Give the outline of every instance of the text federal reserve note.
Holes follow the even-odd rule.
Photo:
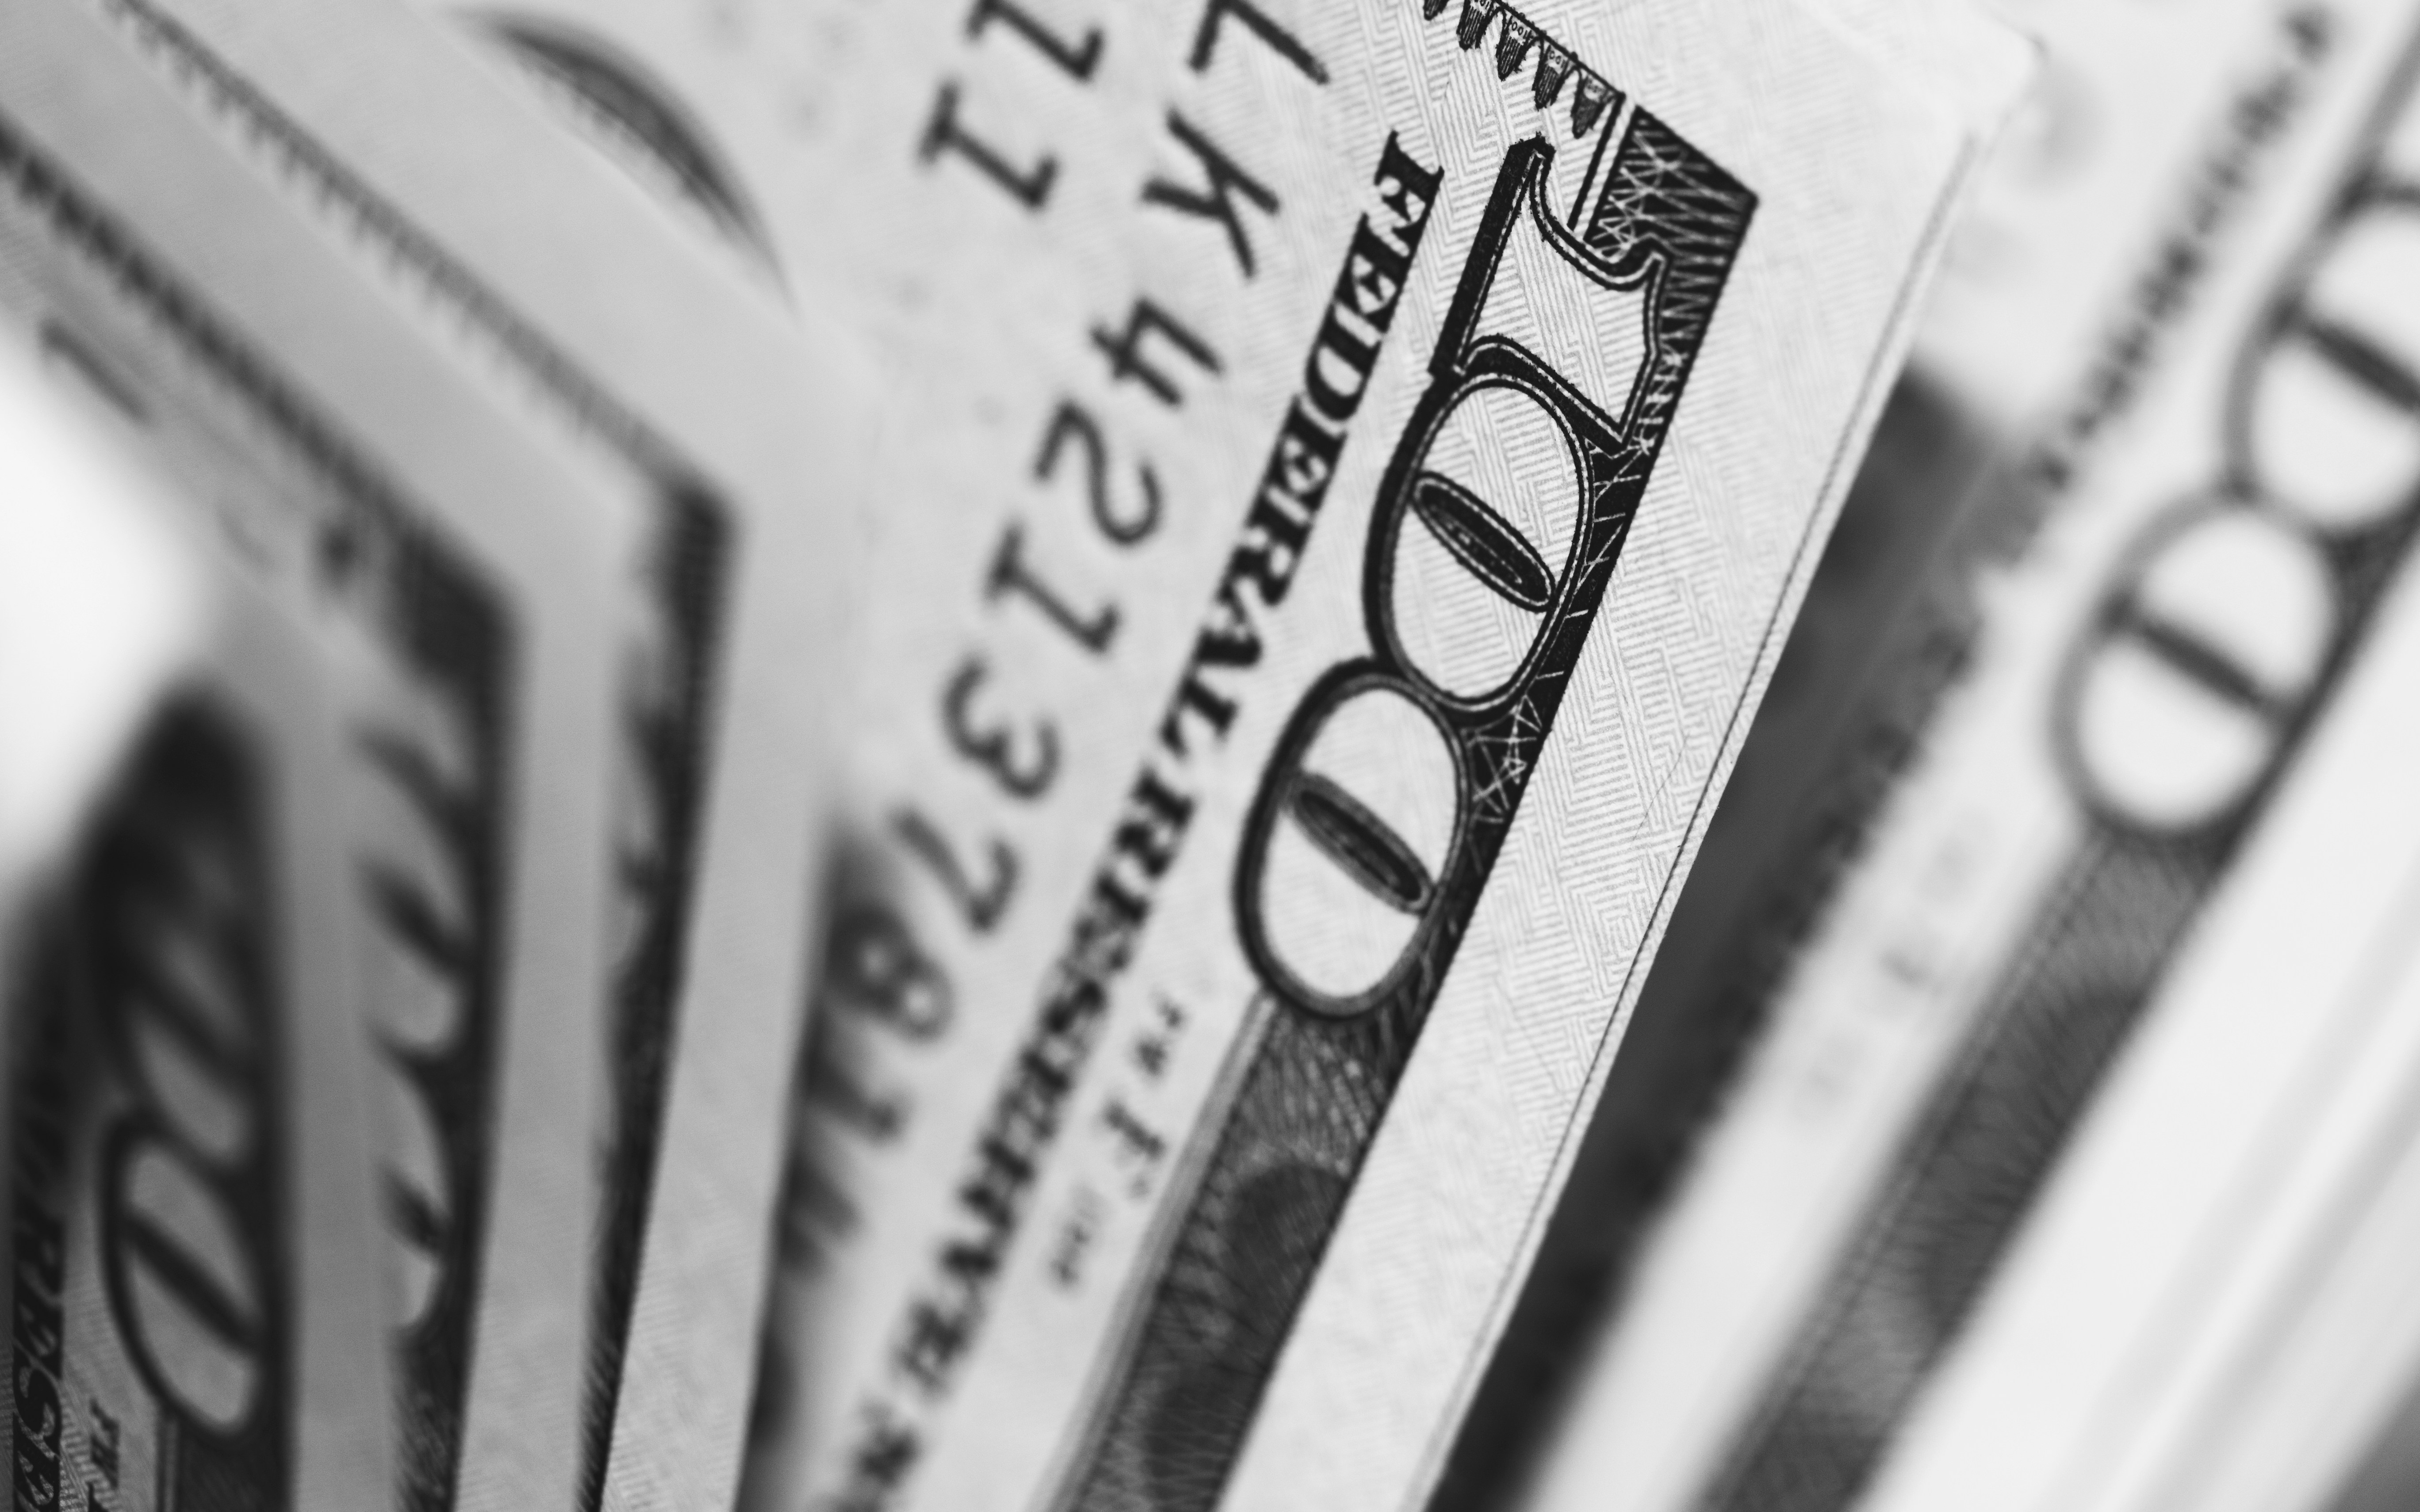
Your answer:
[[[194,1509],[374,1509],[389,1505],[387,1382],[368,1083],[372,1073],[356,973],[344,841],[341,702],[305,628],[228,584],[205,647],[147,722],[70,865],[33,907],[8,988],[12,1049],[9,1210],[11,1496],[15,1506],[106,1512]]]
[[[1694,837],[1879,398],[1972,132],[1823,13],[1777,3],[1705,15],[1570,6],[1296,8],[1213,0],[1086,15],[997,2],[919,14],[850,7],[512,6],[459,14],[566,119],[723,245],[737,275],[861,323],[905,396],[866,579],[848,813],[821,1013],[804,1066],[750,1497],[758,1505],[1402,1504],[1415,1498],[1502,1311]]]

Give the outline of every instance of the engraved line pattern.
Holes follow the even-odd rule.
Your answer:
[[[1406,501],[1402,493],[1436,427],[1474,387],[1504,382],[1532,390],[1568,425],[1578,461],[1582,518],[1565,579],[1531,655],[1503,689],[1474,703],[1428,707],[1449,734],[1462,784],[1454,839],[1431,909],[1396,968],[1358,1001],[1306,999],[1253,922],[1267,827],[1249,828],[1235,881],[1239,926],[1267,990],[1252,1009],[1265,1034],[1238,1046],[1244,1064],[1235,1103],[1193,1137],[1209,1154],[1158,1274],[1142,1279],[1147,1301],[1125,1340],[1114,1384],[1104,1393],[1062,1504],[1083,1511],[1206,1512],[1218,1504],[1373,1140],[1456,952],[1563,698],[1756,204],[1755,195],[1653,116],[1634,111],[1597,206],[1576,239],[1597,283],[1648,289],[1649,355],[1620,421],[1562,388],[1563,378],[1505,336],[1479,332],[1475,322],[1511,236],[1541,233],[1547,147],[1535,138],[1509,151],[1432,364],[1433,385],[1405,426],[1370,531],[1367,601],[1377,656],[1342,664],[1314,685],[1271,760],[1262,808],[1331,711],[1374,686],[1427,698],[1382,605]]]

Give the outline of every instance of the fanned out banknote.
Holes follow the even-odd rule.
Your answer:
[[[696,563],[663,561],[665,480],[604,444],[390,255],[396,234],[328,204],[293,161],[255,134],[240,89],[189,67],[131,12],[57,3],[13,8],[6,18],[0,227],[8,302],[177,474],[229,555],[311,625],[345,670],[344,823],[359,1005],[375,1038],[394,1381],[395,1498],[411,1506],[520,1505],[567,1500],[576,1472],[585,1296],[562,1279],[583,1272],[597,1199],[594,1152],[612,986],[607,939],[644,940],[651,872],[678,835],[700,632],[687,612]]]
[[[49,874],[31,906],[5,990],[12,1053],[9,1139],[11,1355],[7,1411],[12,1501],[23,1507],[382,1507],[390,1504],[390,1416],[366,1036],[346,841],[343,676],[305,622],[232,579],[222,580],[170,686],[145,719],[69,862]]]
[[[438,1504],[719,1505],[729,1502],[755,1350],[784,1098],[824,911],[828,749],[847,732],[835,687],[863,510],[889,503],[865,472],[868,392],[845,341],[760,286],[730,279],[712,253],[475,63],[470,41],[399,6],[107,4],[92,8],[341,242],[520,402],[520,412],[605,473],[638,546],[610,609],[621,670],[613,739],[591,744],[616,756],[609,993],[561,1042],[604,1063],[587,1142],[597,1195],[574,1249],[512,1257],[538,1298],[496,1295],[468,1339],[504,1375],[466,1404],[462,1464],[426,1493]],[[563,1348],[513,1332],[514,1307],[573,1309],[582,1336]],[[442,130],[398,131],[405,119],[444,123]]]
[[[1963,1505],[2080,1508],[2324,1508],[2420,1376],[2420,1323],[2403,1282],[2420,1210],[2412,1110],[2420,1071],[2410,943],[2420,833],[2390,770],[2412,739],[2413,586],[2402,562],[2420,465],[2401,377],[2420,369],[2420,308],[2404,275],[2419,247],[2410,208],[2420,176],[2420,9],[2383,5],[2348,8],[2336,23],[2343,60],[2330,103],[2297,132],[2297,171],[2260,204],[2266,234],[2223,280],[2146,405],[2138,455],[2115,456],[2079,502],[2094,508],[2220,460],[2251,509],[2282,515],[2312,547],[2237,563],[2225,621],[2197,620],[2211,644],[2273,677],[2303,662],[2330,668],[2224,872],[2142,1007],[2140,1020],[1932,1389],[1920,1401],[1870,1500],[1878,1507],[1930,1506],[1953,1484]]]
[[[1914,347],[1817,570],[1689,877],[1533,1270],[1461,1434],[1435,1504],[1443,1512],[1516,1504],[1626,1295],[1647,1239],[1690,1171],[1690,1156],[1761,1025],[1772,983],[1891,779],[1974,626],[1973,563],[2000,548],[2018,522],[1993,507],[2024,417],[2047,401],[2060,353],[2084,336],[2123,269],[2116,251],[2147,163],[2166,161],[2195,123],[2133,88],[2136,72],[2180,65],[2175,12],[2154,4],[2048,1],[2011,8],[2036,42],[2036,68],[1952,231],[1941,275],[1926,299]],[[1925,74],[1950,82],[1969,71],[1936,61]],[[1577,1468],[1571,1486],[1593,1495],[1593,1471]]]
[[[1914,722],[1896,724],[1871,812],[1834,839],[1841,879],[1734,940],[1739,958],[1762,954],[1764,1030],[1559,1425],[1531,1505],[1731,1508],[1956,1505],[2200,1505],[2182,1487],[2253,1496],[2251,1437],[2227,1431],[2224,1396],[2287,1317],[2195,1335],[2177,1322],[2225,1283],[2252,1297],[2263,1258],[2212,1254],[2222,1210],[2243,1237],[2312,1234],[2254,1214],[2278,1162],[2310,1160],[2295,1201],[2344,1195],[2350,1176],[2311,1152],[2351,1125],[2319,1117],[2326,1058],[2388,1001],[2384,984],[2300,988],[2289,1029],[2245,964],[2327,960],[2326,981],[2351,968],[2311,935],[2307,957],[2274,942],[2282,894],[2311,907],[2357,853],[2390,868],[2406,859],[2394,818],[2324,812],[2337,721],[2392,728],[2396,623],[2412,481],[2401,107],[2412,17],[2407,6],[2263,4],[2078,17],[2076,56],[2131,83],[2106,98],[2193,125],[2172,154],[2137,158],[2128,269],[2087,341],[2016,370],[2065,369],[2011,463],[1985,472],[1993,548],[1949,563],[1974,612]],[[2305,1119],[2263,1159],[2237,1160],[2265,1097],[2302,1098]],[[2088,1246],[2074,1227],[2069,1179],[2100,1199]],[[2190,1368],[2160,1353],[2183,1340],[2214,1357]],[[2166,24],[2174,45],[2144,49],[2140,28]],[[2354,907],[2330,924],[2355,935],[2369,914]],[[2047,1184],[2041,1238],[2022,1237]]]
[[[873,22],[862,8],[492,7],[444,17],[676,226],[711,240],[767,329],[810,347],[845,316],[899,395],[860,532],[860,600],[826,970],[803,1061],[748,1496],[759,1504],[1404,1504],[1419,1497],[1507,1303],[1672,894],[1906,338],[1909,311],[1984,133],[1976,111],[1914,71],[1924,27],[1887,37],[1838,8],[1767,3],[1708,16],[1487,5],[1290,10],[1217,0],[1084,20],[1007,4]],[[338,33],[196,3],[168,12],[478,267],[569,347],[613,347],[476,188],[443,181],[482,141],[397,146],[378,112],[404,87],[315,57]],[[713,1445],[727,1376],[689,1410],[614,1423],[608,1503],[705,1506],[717,1488],[661,1473]],[[419,47],[382,8],[360,8],[383,52]],[[696,1110],[743,1144],[748,1103]]]
[[[1910,1416],[1865,1505],[1934,1506],[1946,1493],[1978,1508],[2324,1509],[2380,1432],[2420,1365],[2420,1321],[2406,1283],[2420,1206],[2412,1122],[2420,1064],[2409,927],[2420,883],[2420,821],[2387,773],[2412,743],[2420,716],[2409,695],[2420,605],[2407,581],[2384,596],[2355,664],[2298,759],[2295,782],[2274,799],[2164,980],[1963,1335]]]
[[[1529,1494],[1590,1505],[1691,1453],[1665,1427],[1604,1431],[1633,1409],[1606,1406],[1601,1355],[1620,1351],[1628,1318],[1661,1305],[1633,1294],[1655,1228],[1693,1176],[1697,1150],[1744,1058],[1769,1024],[1776,987],[1960,669],[1979,626],[1978,582],[2027,536],[2032,490],[2021,486],[2028,432],[2130,279],[2148,216],[2164,208],[2145,188],[2167,184],[2203,146],[2214,91],[2241,48],[2230,29],[2157,3],[2035,0],[2004,8],[2035,37],[2040,64],[1957,227],[1911,356],[1810,591],[1684,893],[1528,1289],[1458,1449],[1442,1504],[1453,1508],[1519,1504]],[[1676,1412],[1698,1370],[1755,1367],[1698,1352],[1674,1374],[1634,1378],[1651,1393],[1640,1412]],[[1719,1433],[1720,1408],[1696,1421]]]

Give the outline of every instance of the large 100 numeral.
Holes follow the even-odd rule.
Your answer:
[[[1544,202],[1550,149],[1534,140],[1509,151],[1431,363],[1431,377],[1379,485],[1362,590],[1373,650],[1317,679],[1280,737],[1245,828],[1233,889],[1239,933],[1269,1002],[1182,1220],[1070,1490],[1074,1506],[1191,1512],[1216,1504],[1355,1180],[1500,850],[1579,660],[1684,383],[1754,210],[1754,195],[1650,115],[1636,111],[1605,162],[1594,213],[1577,229],[1557,224]]]
[[[130,1356],[168,1415],[186,1428],[163,1474],[171,1480],[228,1478],[272,1489],[284,1478],[285,1319],[280,1237],[283,1225],[274,970],[276,883],[265,862],[263,795],[238,736],[203,705],[187,702],[168,710],[132,769],[125,798],[99,835],[83,901],[90,978],[113,1072],[132,1095],[102,1134],[99,1188],[102,1277],[114,1319]]]

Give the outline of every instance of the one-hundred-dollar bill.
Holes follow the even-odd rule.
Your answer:
[[[8,1440],[12,1505],[92,1512],[177,1508],[380,1508],[391,1504],[387,1360],[368,1037],[355,957],[360,912],[349,904],[340,675],[306,624],[229,580],[212,596],[209,624],[133,743],[74,855],[38,894],[7,987],[10,1049]]]
[[[2382,1428],[2420,1367],[2420,1309],[2407,1279],[2420,1231],[2420,996],[2411,921],[2420,899],[2420,806],[2406,797],[2398,768],[2420,731],[2412,678],[2420,651],[2420,581],[2406,572],[2381,596],[2359,658],[2312,732],[2291,784],[2273,800],[2170,968],[1967,1328],[1916,1408],[1864,1504],[1878,1509],[1958,1505],[2109,1512],[2323,1512]]]
[[[843,6],[707,11],[668,5],[489,8],[460,16],[570,122],[721,241],[740,277],[851,319],[881,351],[900,408],[870,566],[832,961],[805,1066],[749,1496],[757,1505],[1401,1504],[1417,1498],[1493,1334],[1694,836],[1905,334],[1901,312],[1976,135],[1831,15],[1779,4],[1707,16],[1536,6],[1288,8],[1220,2],[1096,14],[999,3],[920,15]],[[1754,413],[1758,445],[1736,445],[1722,419]],[[1751,100],[1805,105],[1788,130]]]
[[[2406,22],[2396,7],[2258,4],[2178,19],[2206,34],[2147,80],[2195,123],[2195,140],[2160,185],[2139,185],[2129,281],[2001,488],[2003,546],[1968,562],[1977,633],[1956,645],[1874,826],[1848,837],[1851,864],[1764,1008],[1771,1024],[1565,1420],[1538,1505],[1813,1507],[1854,1502],[1962,1327],[2100,1081],[2274,797],[2297,784],[2302,744],[2361,655],[2372,610],[2399,563],[2403,482],[2383,471],[2401,445],[2391,253],[2352,225],[2362,207],[2397,205],[2395,186],[2353,167]],[[2359,251],[2340,260],[2310,249],[2340,224]]]
[[[0,955],[5,957],[11,899],[71,836],[87,801],[104,783],[120,748],[191,631],[196,591],[188,554],[161,518],[164,507],[147,481],[88,460],[98,449],[83,439],[21,362],[0,369]]]
[[[617,806],[617,881],[631,918],[617,930],[597,1159],[597,1217],[582,1264],[566,1257],[546,1277],[555,1298],[584,1309],[587,1335],[576,1367],[532,1354],[529,1366],[574,1392],[580,1421],[570,1502],[727,1505],[735,1480],[768,1264],[766,1230],[827,871],[825,749],[848,728],[834,698],[858,517],[842,506],[892,507],[864,471],[868,392],[840,334],[766,286],[732,279],[714,255],[474,60],[471,40],[414,11],[379,4],[178,3],[100,6],[100,12],[255,147],[443,321],[613,453],[642,484],[643,621],[678,630],[642,656],[621,733],[645,792]],[[473,1406],[467,1431],[511,1441],[525,1431],[515,1412]]]
[[[2412,675],[2420,649],[2420,584],[2374,535],[2379,588],[2336,690],[2310,713],[2301,748],[2142,1009],[2141,1026],[2123,1050],[1879,1475],[1868,1504],[2120,1509],[2322,1508],[2335,1495],[2420,1368],[2420,1312],[2404,1279],[2420,1236],[2420,1008],[2410,922],[2420,895],[2420,810],[2405,799],[2397,764],[2420,730]],[[2208,319],[2207,376],[2179,375],[2151,403],[2198,415],[2217,391],[2249,421],[2274,426],[2270,327],[2324,312],[2397,366],[2415,361],[2420,305],[2398,275],[2420,251],[2398,184],[2420,183],[2420,10],[2372,7],[2346,40],[2366,50],[2343,86],[2351,98],[2304,168],[2320,198],[2287,208],[2272,253]],[[2273,648],[2332,629],[2340,600],[2261,585],[2244,569],[2236,587],[2268,610],[2236,643]],[[2403,476],[2378,479],[2404,501],[2420,490],[2410,420],[2397,418]],[[2180,471],[2207,453],[2171,443],[2158,468]],[[2325,434],[2307,414],[2294,417],[2292,444]],[[2326,478],[2353,459],[2339,453],[2304,477]]]
[[[2015,0],[2000,8],[2034,39],[2040,62],[1956,227],[1912,351],[1700,850],[1531,1277],[1456,1449],[1440,1504],[1454,1508],[1517,1504],[1526,1485],[1547,1477],[1588,1504],[1656,1458],[1595,1433],[1574,1399],[1617,1335],[1655,1227],[1685,1185],[1699,1144],[1769,1019],[1776,987],[1959,671],[1980,620],[1977,580],[2024,534],[2026,511],[2010,505],[2030,423],[2057,398],[2056,387],[2134,270],[2150,186],[2166,185],[2202,147],[2215,106],[2192,103],[2195,89],[2214,98],[2242,47],[2233,29],[2157,3]]]
[[[348,786],[365,1004],[378,1039],[393,1307],[397,1498],[409,1506],[551,1504],[569,1500],[576,1476],[585,1296],[597,1188],[597,1110],[614,1021],[679,917],[717,568],[711,496],[584,429],[389,253],[398,234],[328,202],[309,175],[253,134],[240,100],[121,12],[46,3],[9,12],[1,223],[9,289],[55,364],[116,405],[178,472],[236,553],[341,647],[352,670]]]

